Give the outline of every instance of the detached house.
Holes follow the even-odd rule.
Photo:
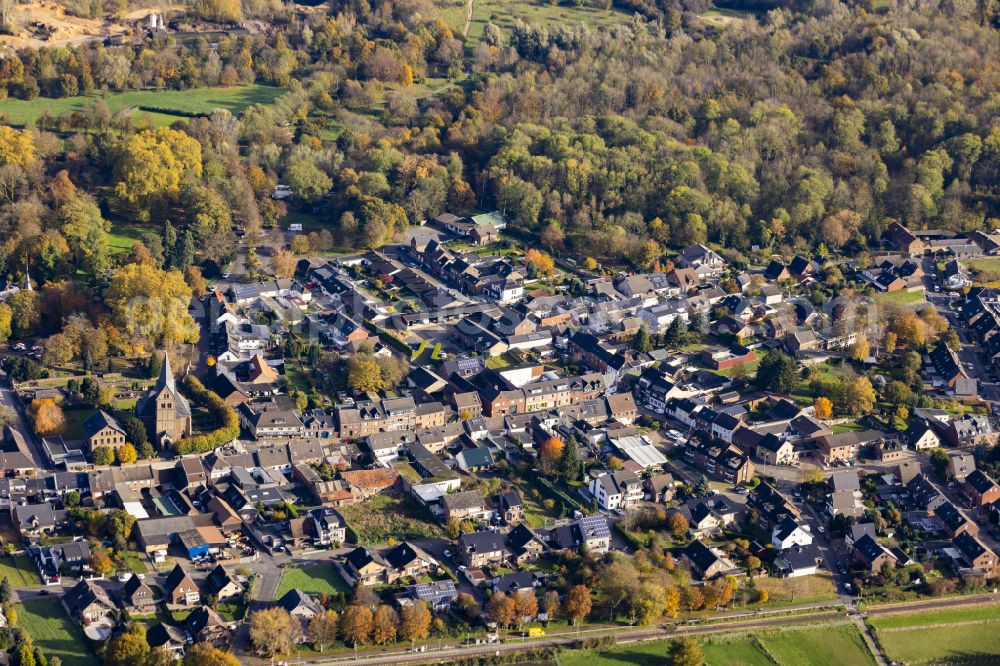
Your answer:
[[[637,505],[643,498],[642,481],[632,472],[624,470],[612,473],[604,473],[591,480],[588,491],[597,499],[598,506],[605,511],[609,511],[621,508],[627,508]]]
[[[502,562],[505,558],[505,546],[503,538],[500,534],[493,532],[479,532],[475,533],[466,533],[459,536],[458,543],[458,558],[465,566],[477,568],[496,563]]]
[[[167,577],[164,586],[165,598],[169,604],[191,606],[198,604],[201,600],[201,593],[199,588],[187,573],[180,565],[176,565]]]

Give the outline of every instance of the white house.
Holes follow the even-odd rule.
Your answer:
[[[785,550],[797,545],[800,546],[805,546],[813,543],[813,536],[808,526],[800,524],[791,517],[787,517],[772,528],[771,541],[775,548],[781,550]]]
[[[643,499],[643,493],[642,482],[633,472],[623,471],[602,474],[591,480],[589,487],[590,493],[597,499],[598,505],[602,510],[609,511],[621,508],[628,508],[636,505]]]

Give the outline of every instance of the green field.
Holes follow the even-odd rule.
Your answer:
[[[37,569],[33,563],[27,556],[21,555],[17,555],[13,557],[0,557],[0,579],[6,577],[13,588],[26,587],[34,587],[42,585]]]
[[[752,638],[742,638],[710,640],[702,644],[702,651],[706,664],[710,666],[726,666],[738,664],[746,666],[772,666],[776,663],[762,650],[758,641]]]
[[[701,644],[706,666],[727,666],[731,664],[794,666],[860,666],[874,663],[857,629],[850,624],[758,634],[754,636],[738,635],[705,639]],[[666,663],[671,641],[654,641],[648,643],[625,645],[603,650],[573,651],[560,656],[559,663],[563,666],[658,666]]]
[[[144,227],[138,224],[121,222],[116,220],[112,222],[111,230],[107,236],[109,248],[114,252],[128,252],[137,241],[141,240],[142,234],[146,231],[152,231],[153,229],[149,227]]]
[[[897,661],[913,664],[924,663],[996,663],[1000,658],[1000,633],[997,629],[997,622],[1000,618],[1000,607],[991,605],[966,608],[945,609],[921,613],[901,614],[869,619],[868,623],[875,631],[878,640],[887,656]]]
[[[592,28],[605,27],[630,20],[629,15],[624,12],[587,6],[574,7],[529,0],[473,0],[473,15],[468,37],[471,44],[477,43],[481,37],[486,24],[491,21],[505,32],[510,31],[518,18],[528,23],[545,25],[551,27],[575,27],[583,23]],[[465,4],[460,0],[443,0],[440,4],[442,18],[461,31],[465,20]]]
[[[137,112],[137,118],[147,116],[155,126],[167,125],[185,116],[208,114],[218,108],[229,110],[232,114],[238,114],[252,104],[270,104],[285,91],[281,88],[256,85],[224,88],[204,88],[185,91],[165,90],[149,90],[109,93],[102,96],[113,114],[126,109],[146,108]],[[26,125],[34,122],[45,109],[54,117],[67,112],[81,111],[84,107],[94,103],[100,96],[92,95],[63,98],[38,98],[31,100],[6,99],[0,102],[0,113],[8,123],[15,125]]]
[[[990,258],[985,258],[977,259],[966,262],[969,267],[972,268],[984,271],[995,272],[1000,272],[1000,258],[996,257],[992,257]]]
[[[772,658],[783,666],[795,666],[801,664],[812,666],[841,666],[845,664],[856,666],[875,663],[856,627],[844,624],[830,627],[786,631],[770,634],[762,634],[759,638],[763,647]]]
[[[878,640],[887,656],[896,661],[911,664],[935,663],[958,664],[978,664],[997,663],[1000,658],[1000,634],[995,623],[978,623],[962,625],[945,625],[878,632]]]
[[[79,627],[72,622],[56,597],[47,597],[26,601],[16,605],[17,624],[28,632],[36,645],[40,646],[49,660],[57,655],[65,666],[87,666],[97,663],[97,659],[87,651],[85,639]]]
[[[277,600],[293,589],[298,589],[303,592],[313,594],[335,594],[339,592],[350,592],[351,588],[346,582],[332,563],[324,563],[302,568],[286,569],[282,574],[277,593]]]
[[[873,628],[877,630],[920,627],[954,623],[1000,620],[1000,605],[981,606],[946,609],[920,613],[908,613],[876,617],[868,620],[867,623]]]

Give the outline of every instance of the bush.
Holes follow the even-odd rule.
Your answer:
[[[209,390],[192,374],[185,378],[185,387],[194,400],[205,405],[211,413],[222,425],[212,432],[180,440],[173,445],[175,452],[180,455],[195,453],[204,453],[226,444],[238,437],[240,432],[239,421],[235,410],[226,403],[219,395]]]

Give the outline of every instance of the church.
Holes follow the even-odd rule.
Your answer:
[[[161,448],[192,434],[192,415],[190,405],[185,397],[177,390],[168,355],[165,352],[160,375],[155,385],[147,396],[137,403],[137,414],[145,425],[152,442]]]

